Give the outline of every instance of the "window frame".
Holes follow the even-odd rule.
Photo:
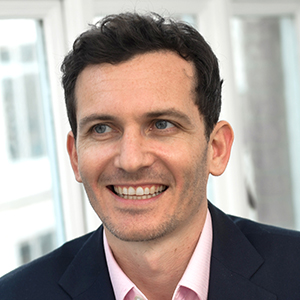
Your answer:
[[[6,1],[0,0],[0,18],[31,18],[41,20],[43,24],[45,45],[48,69],[48,75],[51,97],[51,109],[53,113],[54,133],[55,137],[57,164],[59,177],[61,202],[61,209],[55,213],[62,214],[63,218],[61,226],[64,226],[64,237],[60,237],[60,243],[84,234],[86,231],[82,188],[75,180],[69,161],[66,149],[66,137],[69,130],[70,130],[65,109],[63,92],[60,81],[61,75],[60,70],[60,66],[63,59],[68,50],[65,34],[64,12],[62,2],[58,0],[45,1],[35,0],[24,0],[18,1],[12,0]]]

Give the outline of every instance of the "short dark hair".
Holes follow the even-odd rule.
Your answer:
[[[204,121],[207,139],[209,139],[211,133],[219,118],[221,107],[221,96],[222,80],[220,79],[218,61],[210,47],[201,35],[190,25],[170,19],[166,19],[154,13],[143,15],[136,13],[123,13],[116,15],[110,15],[98,22],[85,32],[80,35],[75,41],[72,49],[64,59],[61,69],[63,73],[62,82],[65,94],[65,99],[69,121],[73,133],[76,139],[77,131],[75,87],[78,75],[89,65],[106,63],[117,64],[128,60],[136,55],[163,50],[169,50],[177,53],[184,59],[193,63],[196,70],[196,97],[195,102]]]

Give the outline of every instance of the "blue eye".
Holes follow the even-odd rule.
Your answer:
[[[175,126],[172,123],[165,120],[160,120],[155,122],[155,126],[156,128],[161,130],[169,128]]]
[[[94,126],[94,131],[99,134],[101,134],[109,132],[112,130],[108,125],[102,124],[98,124]]]

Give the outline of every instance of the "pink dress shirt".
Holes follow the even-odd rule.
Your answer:
[[[172,300],[207,300],[209,280],[212,242],[212,225],[210,213],[207,211],[206,220],[199,240],[193,254],[187,267],[173,294]],[[143,294],[127,276],[123,272],[115,260],[113,256],[107,241],[105,231],[103,237],[104,242],[104,246],[110,277],[113,287],[116,299],[117,300],[148,300]]]

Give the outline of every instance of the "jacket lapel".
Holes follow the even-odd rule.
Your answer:
[[[231,300],[277,300],[276,296],[251,282],[251,277],[255,272],[259,272],[259,268],[264,262],[264,260],[252,245],[246,238],[242,232],[228,216],[209,203],[209,209],[212,217],[213,231],[213,242],[211,264],[208,300],[230,299]]]
[[[97,231],[96,230],[83,246],[64,273],[59,282],[62,288],[75,300],[82,300],[86,299],[91,300],[115,300],[115,298],[106,263],[105,254],[103,244],[103,227],[101,226]]]

